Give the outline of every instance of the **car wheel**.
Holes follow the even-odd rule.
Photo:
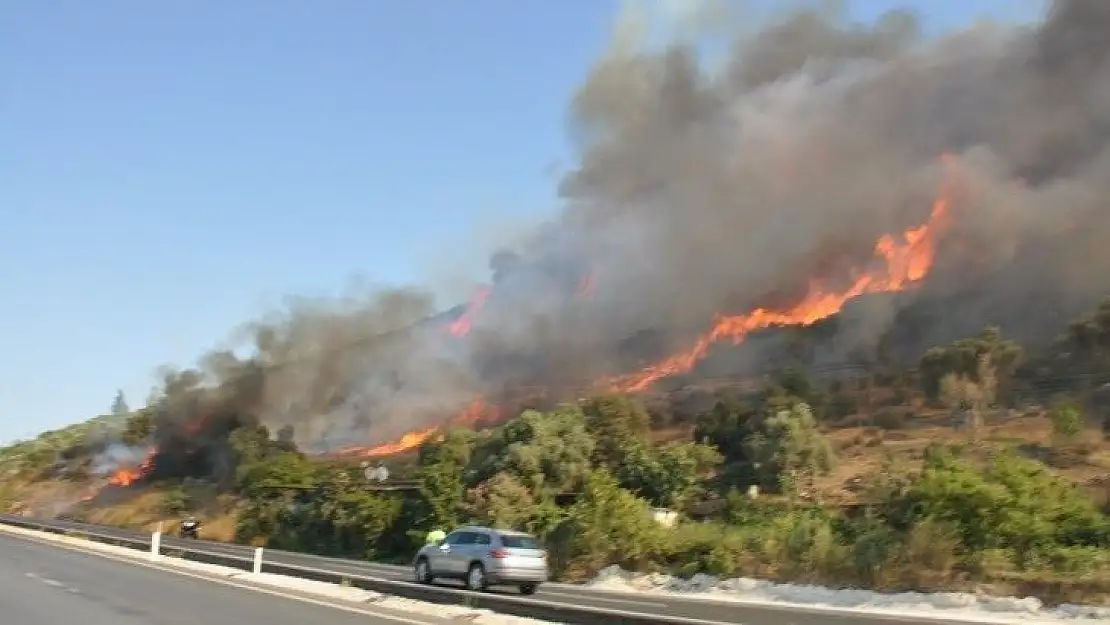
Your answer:
[[[473,563],[469,568],[466,580],[466,585],[469,590],[474,591],[484,591],[487,587],[486,575],[483,566],[479,563]]]
[[[524,584],[519,587],[521,594],[526,595],[532,595],[536,593],[538,586],[537,584]]]
[[[427,558],[420,558],[417,562],[414,568],[414,577],[416,582],[423,584],[430,584],[433,580]]]

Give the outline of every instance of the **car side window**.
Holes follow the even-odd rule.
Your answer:
[[[445,543],[452,546],[462,544],[460,542],[467,532],[454,532],[447,536],[445,540]]]
[[[474,544],[479,545],[491,545],[491,539],[488,534],[483,534],[475,533],[475,539]]]
[[[474,544],[476,535],[474,532],[470,532],[461,532],[458,541],[453,545],[463,546],[470,545]]]

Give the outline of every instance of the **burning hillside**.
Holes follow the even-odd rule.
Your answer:
[[[150,447],[141,461],[137,464],[133,466],[124,466],[114,471],[110,476],[108,480],[108,486],[127,487],[138,481],[153,470],[154,459],[157,454],[157,447]]]
[[[938,239],[950,222],[949,206],[953,185],[949,185],[935,201],[928,221],[920,226],[908,229],[898,237],[883,236],[876,242],[874,250],[875,262],[873,267],[863,270],[856,270],[848,286],[841,289],[831,287],[821,280],[813,280],[801,301],[783,311],[758,308],[747,314],[718,316],[710,330],[696,340],[693,346],[635,373],[609,378],[598,384],[608,390],[627,393],[646,390],[655,382],[668,376],[691,371],[717,341],[729,339],[735,344],[742,342],[752,332],[777,326],[808,325],[837,314],[849,300],[870,293],[897,292],[912,287],[926,277],[934,262]],[[352,447],[339,450],[338,454],[370,457],[387,456],[414,449],[440,431],[440,426],[431,426],[406,433],[397,441],[368,448]],[[448,426],[472,425],[487,415],[485,402],[479,398],[462,413],[448,421]],[[456,330],[462,327],[469,328],[482,303],[489,297],[490,290],[484,289],[459,319],[465,319],[465,327],[457,322],[450,327],[456,336],[464,335]]]
[[[434,317],[435,299],[421,288],[380,291],[336,301],[297,301],[285,312],[254,324],[253,354],[210,353],[196,370],[168,374],[155,414],[156,470],[221,475],[230,471],[228,436],[236,429],[261,424],[284,431],[308,451],[386,455],[415,446],[449,423],[497,422],[524,389],[550,389],[550,398],[567,397],[588,388],[638,392],[675,373],[695,373],[717,344],[745,342],[745,349],[722,350],[726,371],[742,371],[765,356],[752,333],[782,326],[807,325],[840,313],[851,321],[821,357],[831,361],[875,344],[904,307],[939,306],[944,318],[917,333],[917,342],[941,340],[992,321],[1019,335],[1035,336],[1058,324],[1024,312],[1048,300],[1075,311],[1103,293],[1110,260],[1102,241],[1110,232],[1110,215],[1101,201],[1110,186],[1107,121],[1110,112],[1110,3],[1093,0],[1057,0],[1042,22],[1024,27],[981,24],[927,39],[910,13],[892,12],[868,27],[849,23],[839,15],[803,10],[732,41],[730,56],[710,72],[691,44],[649,47],[628,20],[620,21],[611,46],[574,96],[571,111],[581,159],[559,186],[564,209],[525,240],[491,256],[492,280],[466,305]],[[844,305],[883,293],[907,293],[854,309]]]

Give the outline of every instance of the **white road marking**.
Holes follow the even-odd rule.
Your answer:
[[[24,575],[29,578],[43,583],[49,586],[62,589],[73,594],[78,594],[82,591],[78,589],[67,585],[59,581],[49,578],[44,577],[32,572],[29,572]]]
[[[130,557],[113,555],[84,546],[88,541],[79,539],[55,544],[39,532],[0,525],[0,532],[25,536],[32,542],[48,545],[54,544],[64,548],[121,562],[135,564],[161,570],[175,574],[308,603],[415,625],[433,625],[452,622],[449,616],[432,621],[420,621],[390,614],[385,614],[303,597],[222,579],[189,573],[180,569]],[[532,603],[560,607],[581,607],[581,596],[571,596],[578,601],[563,603],[556,601],[547,601],[540,597],[523,597],[518,600],[522,603]],[[657,616],[658,615],[613,608],[596,607],[596,610],[616,616],[628,616],[640,618]],[[678,616],[691,625],[735,625],[735,622],[716,621]],[[297,567],[304,571],[336,572],[308,567]],[[640,601],[610,599],[610,601],[621,601],[644,604]]]
[[[580,601],[584,600],[606,602],[619,604],[642,605],[651,605],[661,607],[670,607],[669,603],[662,601],[648,598],[636,600],[630,599],[619,599],[595,596],[591,595],[585,597],[581,594],[563,593],[544,589],[542,593],[542,597],[551,596],[556,596],[579,600]]]
[[[84,549],[71,543],[55,543],[28,537],[33,542],[45,545],[56,545],[64,549],[101,557],[119,562],[151,568],[182,576],[269,595],[319,606],[411,625],[434,625],[445,622],[443,619],[432,620],[420,620],[348,606],[310,598],[232,581],[195,574],[178,569],[159,565],[135,559],[120,557],[90,549]],[[40,581],[49,585],[65,585],[33,573],[25,573],[27,577]]]

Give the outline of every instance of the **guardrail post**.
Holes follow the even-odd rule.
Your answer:
[[[161,531],[157,531],[152,534],[151,540],[150,559],[155,560],[159,558],[160,554]]]
[[[257,547],[254,552],[253,569],[253,573],[257,575],[261,573],[262,569],[263,553],[263,547]]]

